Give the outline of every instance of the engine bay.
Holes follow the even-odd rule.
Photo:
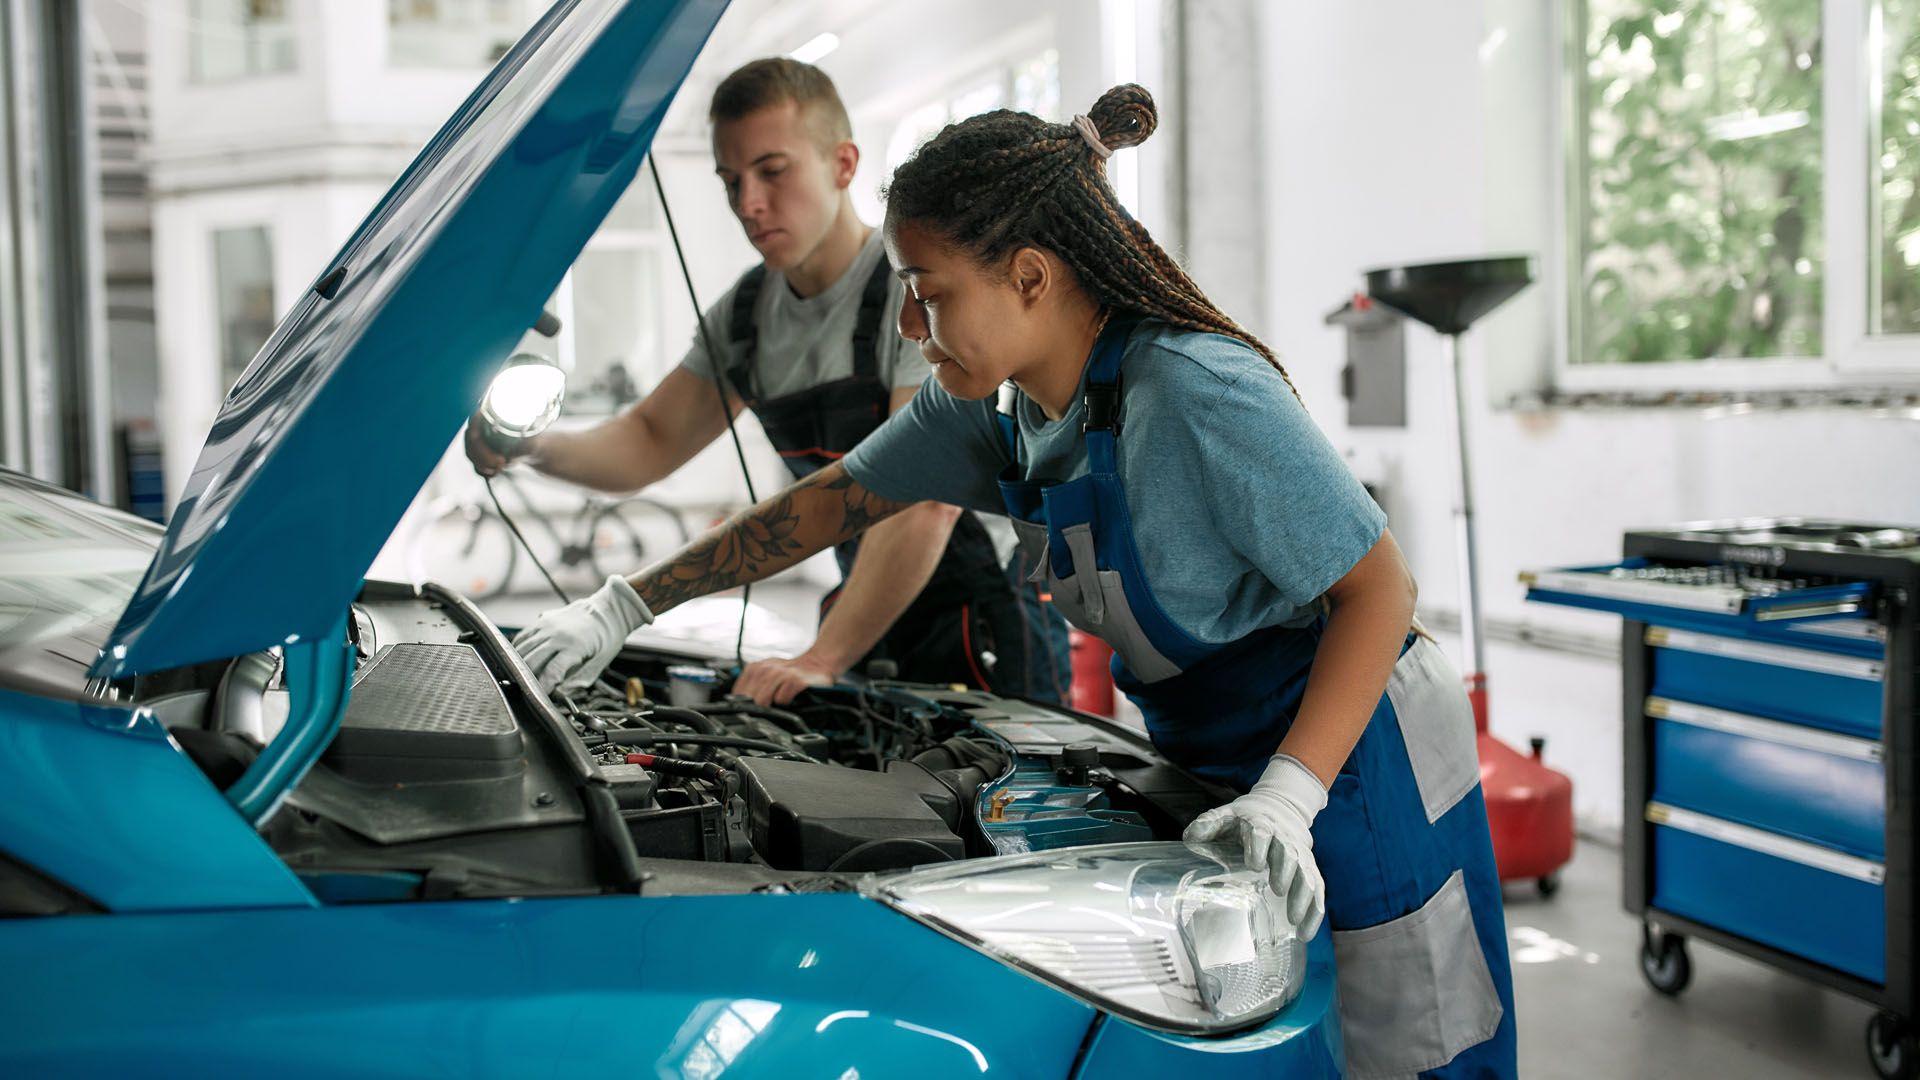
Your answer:
[[[347,711],[327,751],[261,831],[324,902],[636,890],[652,894],[845,887],[853,874],[1085,844],[1177,838],[1186,821],[1221,798],[1219,791],[1160,760],[1142,735],[1105,720],[970,690],[871,680],[805,691],[783,708],[733,697],[723,664],[683,652],[630,646],[593,685],[542,696],[500,632],[463,598],[445,589],[368,583],[350,622],[358,661]],[[207,691],[204,723],[168,723],[184,748],[213,776],[219,761],[264,744],[287,711],[286,692],[272,664],[241,658]]]

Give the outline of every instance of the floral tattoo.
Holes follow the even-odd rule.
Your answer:
[[[761,579],[794,564],[817,551],[849,539],[911,504],[884,499],[859,486],[838,463],[812,474],[779,494],[747,509],[646,573],[635,586],[656,613],[697,597]]]

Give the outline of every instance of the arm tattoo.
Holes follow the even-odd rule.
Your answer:
[[[802,546],[794,537],[800,519],[795,509],[792,489],[745,511],[648,572],[637,589],[657,613],[685,601],[756,579],[781,567],[771,565],[783,555],[799,551]]]
[[[820,471],[759,504],[744,511],[673,556],[645,572],[635,587],[657,615],[688,600],[767,577],[822,549],[845,540],[909,505],[880,498],[858,485],[836,464]]]
[[[841,531],[843,539],[858,535],[879,521],[905,508],[909,504],[883,499],[857,484],[843,468],[831,470],[836,474],[819,485],[823,490],[837,493],[843,510],[842,527]]]

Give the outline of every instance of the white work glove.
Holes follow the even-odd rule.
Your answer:
[[[1267,872],[1272,891],[1285,902],[1287,913],[1303,938],[1311,938],[1319,929],[1325,909],[1324,883],[1313,856],[1310,827],[1315,817],[1327,804],[1328,792],[1315,775],[1295,757],[1276,754],[1249,792],[1228,804],[1204,812],[1189,825],[1182,838],[1188,842],[1206,842],[1233,838],[1237,831],[1248,867]]]
[[[543,613],[513,639],[513,644],[545,690],[550,692],[557,686],[570,689],[587,685],[610,663],[629,634],[653,621],[653,614],[625,578],[613,574],[602,588],[589,596]]]

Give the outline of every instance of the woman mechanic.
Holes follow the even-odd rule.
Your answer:
[[[1151,95],[1131,84],[1107,92],[1089,114],[1060,125],[1004,109],[951,124],[900,169],[890,185],[885,229],[889,260],[910,288],[898,329],[920,348],[943,392],[923,392],[842,460],[745,511],[672,558],[535,621],[515,643],[546,685],[595,677],[631,631],[682,601],[768,576],[922,499],[1007,514],[1066,618],[1114,646],[1116,681],[1142,709],[1152,741],[1173,762],[1245,793],[1191,823],[1188,841],[1238,840],[1306,936],[1331,922],[1349,1067],[1358,1076],[1514,1076],[1515,1030],[1502,905],[1478,774],[1470,709],[1459,678],[1431,640],[1411,632],[1416,587],[1381,513],[1314,425],[1270,350],[1219,310],[1122,207],[1104,176],[1107,156],[1146,139],[1158,122]],[[1017,389],[1010,416],[996,409],[996,391],[1008,381]]]

